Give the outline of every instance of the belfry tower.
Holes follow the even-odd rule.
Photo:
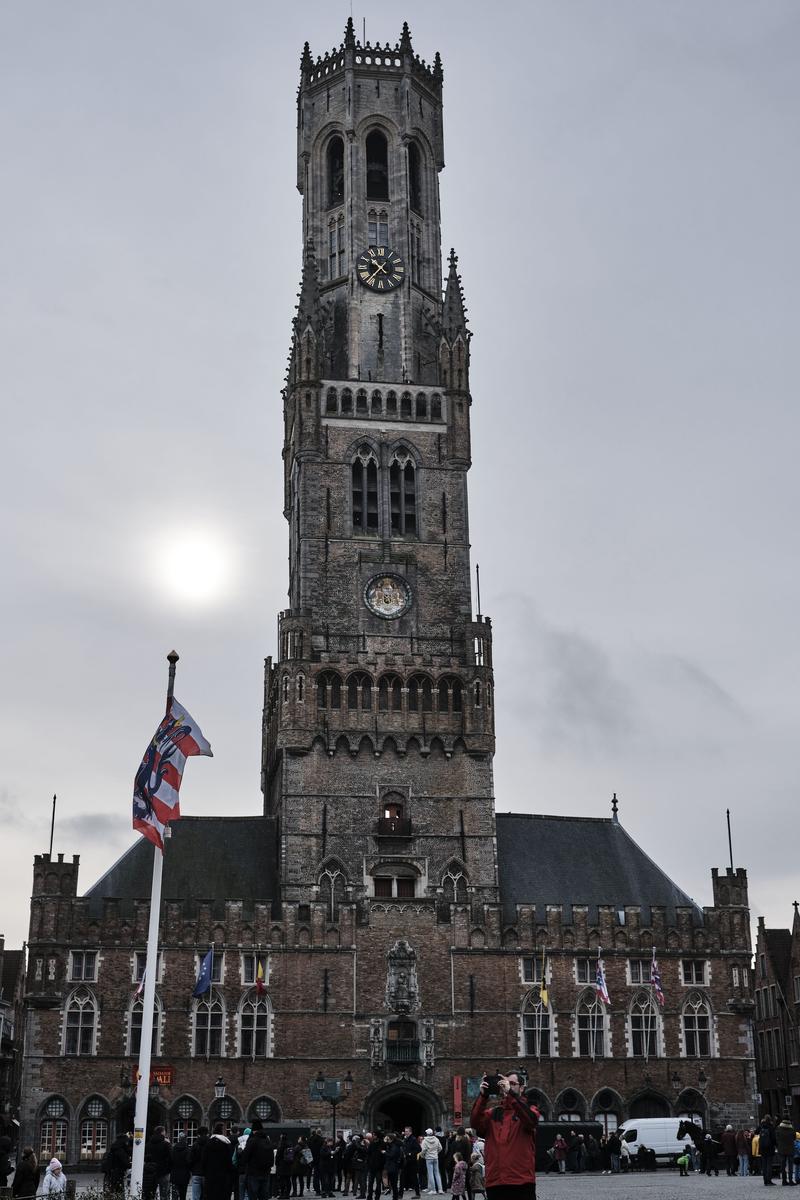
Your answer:
[[[442,69],[438,53],[431,67],[414,54],[407,25],[396,46],[360,45],[349,20],[341,47],[315,61],[305,45],[298,96],[298,187],[303,197],[304,264],[284,397],[285,514],[290,530],[289,607],[279,616],[279,658],[266,664],[262,775],[265,813],[277,820],[281,900],[288,905],[324,900],[333,919],[339,901],[356,900],[362,922],[376,905],[411,900],[423,906],[470,902],[476,911],[497,900],[492,769],[494,741],[491,623],[472,611],[467,493],[470,444],[469,339],[457,259],[451,251],[443,294],[438,175],[443,166]]]

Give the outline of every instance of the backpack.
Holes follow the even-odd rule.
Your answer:
[[[114,1156],[110,1147],[106,1151],[102,1157],[100,1164],[100,1168],[103,1174],[109,1174],[113,1168],[114,1162]]]

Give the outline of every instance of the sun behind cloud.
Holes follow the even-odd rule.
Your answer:
[[[232,590],[236,573],[234,556],[229,542],[218,529],[197,526],[188,528],[178,528],[163,532],[159,540],[156,555],[156,575],[165,594],[172,599],[202,607],[213,606],[226,598]]]

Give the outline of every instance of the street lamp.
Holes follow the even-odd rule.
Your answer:
[[[671,1082],[673,1089],[676,1093],[680,1092],[682,1085],[682,1081],[676,1070],[674,1071],[671,1077]]]
[[[214,1085],[214,1091],[215,1099],[219,1100],[224,1098],[226,1093],[226,1086],[222,1077],[219,1075]]]
[[[327,1080],[320,1069],[314,1081],[314,1089],[319,1100],[325,1100],[330,1104],[332,1111],[332,1137],[335,1142],[336,1135],[336,1110],[339,1103],[351,1094],[353,1083],[353,1079],[349,1069],[342,1080]]]
[[[149,1088],[149,1098],[152,1102],[158,1100],[159,1096],[159,1085],[157,1079],[151,1077]]]

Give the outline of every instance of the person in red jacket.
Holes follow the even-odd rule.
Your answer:
[[[499,1104],[490,1108],[488,1104],[489,1080],[485,1073],[482,1079],[479,1094],[472,1108],[470,1124],[485,1140],[484,1155],[487,1200],[536,1200],[535,1178],[536,1129],[540,1116],[538,1109],[529,1103],[522,1092],[522,1084],[518,1074],[513,1071],[505,1075],[498,1074],[498,1089],[501,1099]]]

